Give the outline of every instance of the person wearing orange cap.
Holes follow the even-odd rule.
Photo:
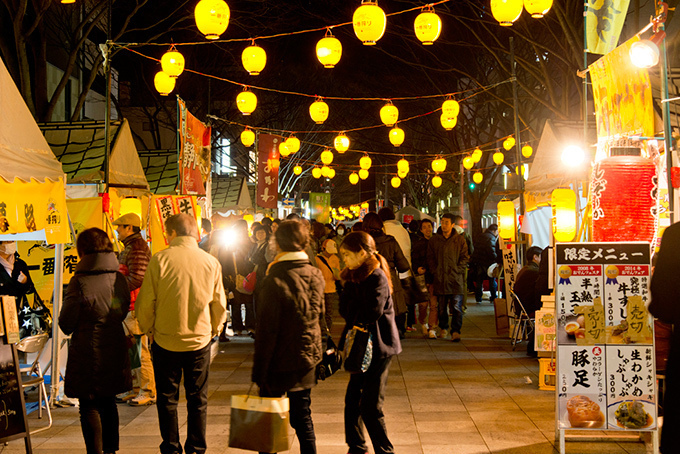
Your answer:
[[[118,403],[125,402],[132,406],[153,405],[156,401],[156,393],[155,380],[147,336],[140,330],[134,312],[134,306],[151,257],[151,253],[147,244],[141,233],[141,219],[136,213],[127,213],[113,221],[119,241],[123,242],[124,250],[118,255],[119,270],[125,277],[131,293],[131,301],[129,311],[124,323],[129,333],[135,336],[136,344],[132,348],[135,353],[134,358],[139,358],[139,362],[133,360],[133,381],[134,389],[117,397]]]
[[[317,256],[317,262],[325,281],[324,297],[325,307],[325,317],[324,315],[325,329],[322,323],[322,331],[328,334],[332,326],[332,320],[333,308],[338,306],[339,298],[336,282],[339,283],[340,263],[338,256],[337,243],[332,239],[327,239],[322,244],[321,251]]]

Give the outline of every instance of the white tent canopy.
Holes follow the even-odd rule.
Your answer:
[[[409,216],[413,216],[413,219],[416,220],[428,219],[432,221],[432,222],[436,222],[435,218],[421,211],[414,207],[410,206],[406,206],[395,213],[396,218],[399,222],[403,222],[404,215]]]
[[[0,60],[0,176],[11,183],[16,177],[27,182],[32,178],[44,181],[44,179],[56,180],[64,175],[61,164],[55,157],[50,147],[41,132],[2,60]]]

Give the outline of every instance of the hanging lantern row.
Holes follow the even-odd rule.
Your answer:
[[[441,186],[442,182],[442,178],[438,175],[435,175],[432,179],[432,183],[433,187],[437,188]]]
[[[511,26],[520,16],[524,8],[534,18],[542,18],[552,8],[553,0],[491,0],[490,4],[491,8],[492,14],[501,26]]]
[[[438,158],[434,160],[433,160],[431,165],[434,172],[438,174],[438,173],[442,173],[446,170],[446,166],[447,164],[446,159],[442,158]]]

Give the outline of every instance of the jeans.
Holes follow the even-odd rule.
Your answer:
[[[253,302],[253,295],[243,294],[235,290],[233,292],[234,298],[229,301],[231,313],[232,329],[235,331],[240,331],[246,329],[250,331],[255,329],[255,318]],[[245,325],[242,319],[241,307],[245,305]]]
[[[80,418],[82,431],[86,447],[87,454],[115,453],[119,448],[119,419],[118,412],[115,400],[115,396],[109,396],[92,399],[79,398],[79,404]]]
[[[311,389],[297,391],[291,391],[287,392],[290,407],[289,411],[290,419],[290,425],[295,429],[300,445],[300,454],[316,454],[316,440],[313,423],[311,415]],[[280,395],[264,392],[261,388],[260,393],[260,397],[281,397]],[[269,453],[259,453],[263,454]]]
[[[438,300],[439,320],[439,326],[442,330],[447,329],[449,325],[448,320],[448,313],[446,310],[450,308],[452,318],[451,321],[451,332],[460,333],[462,327],[463,315],[462,305],[463,299],[463,294],[450,294],[448,295],[437,295]]]
[[[493,303],[497,296],[497,284],[496,279],[489,277],[487,273],[487,269],[482,266],[476,265],[475,270],[475,298],[478,303],[482,302],[483,290],[483,284],[484,280],[489,280],[490,300]]]
[[[394,452],[393,446],[389,440],[387,434],[383,410],[385,391],[389,370],[392,357],[380,359],[374,357],[369,368],[365,373],[351,373],[346,393],[344,415],[346,443],[349,447],[349,454],[363,454],[368,452],[363,432],[364,424],[372,441],[375,454],[390,454]]]
[[[208,376],[210,360],[210,344],[197,351],[177,352],[167,350],[154,343],[152,347],[154,371],[156,379],[157,395],[157,407],[161,436],[163,440],[160,446],[161,454],[183,453],[179,439],[178,416],[177,408],[179,397],[179,387],[183,374],[185,391],[187,402],[187,439],[184,446],[185,453],[204,453],[207,447],[206,438]]]

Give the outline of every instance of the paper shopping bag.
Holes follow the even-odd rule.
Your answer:
[[[234,395],[231,399],[231,409],[229,443],[229,447],[262,452],[277,452],[288,451],[290,447],[288,435],[289,417],[289,401],[287,397],[275,398],[267,398],[248,395]]]

